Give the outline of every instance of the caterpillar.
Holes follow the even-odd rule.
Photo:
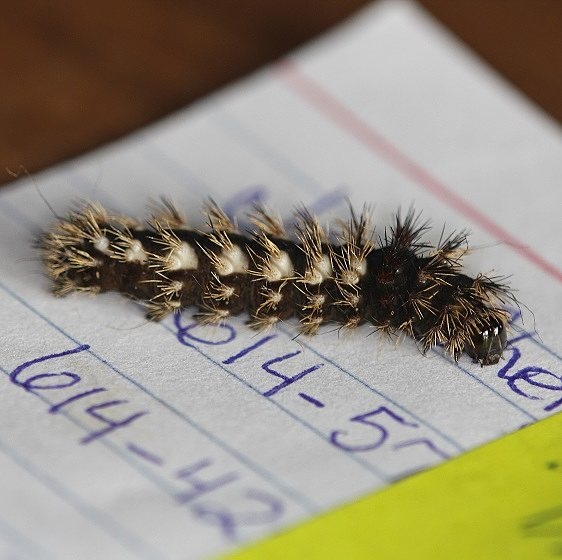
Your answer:
[[[375,240],[367,208],[358,216],[351,208],[349,220],[338,222],[336,237],[328,237],[317,218],[302,207],[295,212],[293,240],[288,236],[281,219],[257,205],[249,218],[255,231],[245,235],[216,203],[209,201],[203,209],[209,226],[206,231],[187,228],[184,217],[170,201],[164,199],[154,207],[145,227],[137,220],[108,211],[98,203],[87,203],[72,210],[47,232],[41,234],[36,242],[55,296],[64,296],[72,292],[99,293],[113,290],[144,304],[148,319],[156,321],[190,306],[198,307],[198,320],[215,324],[244,312],[248,314],[250,326],[261,330],[295,315],[298,319],[301,332],[312,335],[324,324],[332,322],[349,329],[368,322],[377,330],[389,336],[405,333],[419,342],[424,353],[441,344],[456,362],[463,352],[483,366],[498,363],[506,344],[506,331],[509,315],[503,307],[507,299],[514,299],[510,290],[501,279],[479,274],[474,279],[462,273],[462,258],[468,250],[465,231],[444,237],[434,248],[421,240],[428,227],[411,209],[403,219],[399,212],[381,237]]]

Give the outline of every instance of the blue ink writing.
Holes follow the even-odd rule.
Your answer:
[[[43,372],[35,374],[29,374],[29,368],[43,364],[50,361],[61,359],[89,350],[89,345],[85,344],[62,352],[48,354],[25,362],[15,368],[9,375],[11,382],[29,392],[37,394],[43,391],[64,391],[82,382],[82,378],[78,373],[69,371],[49,372]],[[117,419],[112,418],[100,412],[105,409],[114,408],[129,403],[125,400],[111,400],[87,406],[83,411],[88,417],[93,418],[98,422],[103,424],[103,428],[93,430],[80,440],[80,444],[87,444],[116,430],[129,425],[139,418],[147,414],[147,411],[136,412]],[[102,387],[96,387],[68,396],[56,403],[50,402],[49,413],[54,414],[61,412],[64,408],[78,402],[108,391]]]
[[[15,384],[30,392],[36,390],[55,389],[59,389],[73,386],[81,380],[78,374],[64,371],[56,373],[44,373],[32,376],[23,381],[19,379],[21,373],[33,365],[54,359],[78,353],[89,349],[89,345],[81,345],[75,348],[61,352],[47,355],[25,362],[13,370],[10,374],[10,380]],[[37,384],[38,381],[59,379],[52,384]],[[60,381],[60,379],[65,379],[65,381]]]
[[[176,314],[174,317],[174,323],[177,329],[176,338],[181,344],[189,347],[196,348],[190,341],[210,345],[221,345],[229,343],[236,338],[236,333],[233,327],[225,323],[214,325],[212,332],[213,335],[220,331],[223,333],[224,337],[217,340],[199,337],[190,332],[194,329],[202,327],[197,321],[185,326],[181,323],[181,314]]]
[[[139,457],[153,464],[158,466],[162,465],[163,461],[160,457],[133,443],[127,443],[127,449],[132,452]]]
[[[416,439],[408,440],[395,444],[394,449],[396,450],[416,446],[423,446],[427,448],[440,457],[444,459],[448,459],[449,455],[435,446],[433,442],[426,438],[418,438]]]
[[[232,471],[211,475],[208,471],[215,466],[213,460],[207,457],[173,471],[173,478],[189,488],[173,494],[178,505],[187,507],[194,517],[201,521],[215,525],[227,540],[236,540],[243,528],[272,523],[280,519],[285,509],[281,499],[261,489],[247,487],[237,488],[243,483],[239,474]],[[127,448],[138,457],[160,468],[165,467],[165,461],[160,455],[134,443],[128,443]],[[231,493],[227,499],[222,499],[227,503],[221,503],[219,490],[228,486],[235,488],[235,495]],[[244,509],[245,504],[249,502],[248,508]],[[211,498],[210,502],[205,500]]]
[[[250,346],[246,347],[236,354],[224,360],[222,363],[227,365],[231,364],[255,350],[269,341],[277,337],[275,333],[264,337],[260,339],[255,343]]]
[[[508,387],[515,393],[528,399],[537,400],[545,398],[534,395],[528,391],[531,388],[540,389],[548,391],[562,391],[562,377],[545,368],[535,365],[531,365],[517,368],[522,355],[519,344],[527,339],[533,339],[533,333],[524,332],[507,343],[506,352],[512,352],[506,364],[498,371],[498,377],[507,381]],[[562,405],[562,397],[543,407],[546,412],[551,411]],[[520,386],[527,383],[528,389],[524,390]]]
[[[248,501],[255,502],[262,507],[258,510],[253,508],[248,511],[234,511],[230,508],[222,508],[215,505],[199,504],[194,506],[193,510],[196,516],[203,520],[219,526],[224,536],[230,540],[236,540],[237,536],[237,529],[242,527],[272,523],[280,518],[284,511],[283,503],[279,499],[272,495],[261,490],[253,489],[248,489],[244,496]]]
[[[57,413],[61,410],[66,406],[83,398],[85,398],[91,395],[107,391],[107,389],[99,387],[101,388],[95,388],[72,396],[64,400],[59,403],[52,405],[50,409],[49,408],[49,413]]]
[[[110,433],[117,429],[127,426],[139,418],[147,414],[147,411],[138,412],[117,420],[108,417],[98,412],[100,410],[128,403],[126,400],[116,400],[93,405],[86,409],[86,413],[102,423],[105,427],[88,435],[81,440],[81,444],[86,444]]]
[[[277,377],[284,381],[263,393],[263,396],[270,397],[274,395],[283,389],[307,375],[312,372],[321,368],[325,364],[316,364],[290,377],[279,372],[271,367],[273,365],[287,360],[301,354],[301,350],[293,352],[269,360],[262,364],[261,368],[268,373]]]
[[[382,446],[389,436],[389,429],[378,421],[373,420],[373,418],[382,415],[396,423],[413,428],[418,428],[417,424],[407,421],[384,406],[381,406],[372,411],[352,417],[350,421],[369,427],[369,433],[374,429],[376,437],[370,436],[368,443],[359,443],[345,442],[348,432],[344,430],[339,430],[333,431],[330,435],[330,440],[332,444],[339,448],[349,452],[363,452],[372,451]]]
[[[228,473],[218,477],[205,479],[196,475],[202,470],[209,467],[213,464],[210,459],[203,459],[189,466],[184,467],[177,472],[177,478],[190,485],[190,490],[182,492],[176,495],[178,502],[185,504],[226,485],[233,482],[239,478],[237,474],[233,472]]]
[[[307,394],[303,393],[299,393],[299,396],[306,401],[312,404],[318,408],[322,408],[326,405],[320,401],[314,398]]]

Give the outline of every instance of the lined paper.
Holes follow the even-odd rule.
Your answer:
[[[319,514],[561,410],[562,403],[561,351],[558,320],[562,316],[559,199],[562,170],[561,129],[478,61],[414,4],[390,1],[374,5],[348,23],[294,55],[152,127],[85,156],[8,187],[1,194],[0,317],[2,321],[0,477],[0,558],[104,558],[197,559],[220,554]],[[415,205],[436,227],[429,240],[437,241],[442,230],[470,228],[474,251],[467,260],[467,271],[506,274],[523,305],[515,310],[505,361],[481,369],[465,357],[455,364],[438,348],[423,357],[412,340],[394,344],[372,335],[367,325],[348,335],[328,327],[314,338],[299,337],[292,321],[275,331],[255,334],[240,316],[217,328],[196,325],[189,310],[157,324],[145,322],[141,308],[116,295],[52,297],[30,240],[55,220],[37,188],[57,214],[64,214],[76,199],[98,200],[112,209],[138,217],[145,215],[147,201],[162,194],[173,198],[198,228],[200,204],[210,195],[244,226],[246,213],[255,201],[262,201],[289,218],[297,203],[304,203],[326,223],[346,215],[348,198],[354,204],[372,203],[378,233],[385,230],[397,208]]]

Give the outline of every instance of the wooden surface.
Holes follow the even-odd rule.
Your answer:
[[[2,80],[0,87],[0,184],[12,180],[6,168],[17,170],[22,164],[31,172],[78,154],[158,118],[280,56],[346,17],[365,4],[365,0],[176,0],[49,0],[0,1],[0,65]],[[419,0],[423,5],[494,67],[562,123],[562,0]]]

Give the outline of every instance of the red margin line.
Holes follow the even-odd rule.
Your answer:
[[[446,204],[479,226],[497,239],[507,244],[521,256],[552,277],[562,283],[562,271],[519,240],[461,197],[400,150],[369,125],[360,119],[355,113],[308,76],[291,61],[284,60],[277,64],[278,74],[286,85],[307,102],[370,150],[383,158],[391,165],[428,192],[440,199]]]

